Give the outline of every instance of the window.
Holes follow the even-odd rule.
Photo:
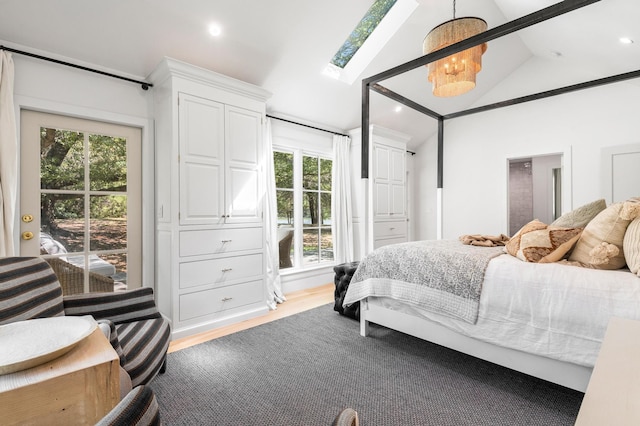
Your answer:
[[[333,242],[331,225],[331,204],[332,160],[321,156],[300,151],[290,152],[274,151],[274,163],[278,216],[278,237],[280,244],[280,269],[295,267],[301,268],[310,267],[333,261]]]
[[[376,28],[397,0],[376,0],[364,16],[332,59],[330,63],[340,68],[344,68],[353,57],[366,40]]]
[[[372,5],[341,46],[327,65],[325,69],[324,74],[351,85],[397,31],[418,6],[417,0],[375,0]]]

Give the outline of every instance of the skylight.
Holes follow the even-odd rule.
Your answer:
[[[364,16],[332,59],[330,63],[340,68],[344,68],[356,53],[365,41],[376,28],[397,0],[376,0]]]
[[[412,13],[418,5],[415,0],[376,0],[331,60],[324,71],[325,74],[351,85],[365,68]]]

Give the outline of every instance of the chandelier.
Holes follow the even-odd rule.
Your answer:
[[[487,49],[488,44],[484,43],[428,64],[428,79],[433,85],[433,95],[440,97],[449,97],[463,94],[473,89],[476,84],[476,74],[482,69],[482,55]],[[455,0],[453,0],[453,19],[443,23],[431,30],[425,38],[423,45],[423,54],[428,54],[483,32],[487,29],[487,23],[482,19],[474,17],[455,18]]]

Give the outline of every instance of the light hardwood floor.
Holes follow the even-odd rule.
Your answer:
[[[175,340],[170,343],[168,353],[176,351],[207,341],[266,323],[320,306],[334,302],[334,292],[335,286],[332,282],[318,287],[285,294],[286,301],[278,305],[276,310],[271,311],[266,315],[219,328],[195,335]]]

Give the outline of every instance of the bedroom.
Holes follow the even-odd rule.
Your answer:
[[[101,6],[74,2],[36,7],[32,2],[3,1],[0,22],[0,39],[3,45],[41,53],[145,79],[165,55],[261,86],[273,94],[267,104],[267,112],[343,133],[360,126],[360,85],[342,86],[317,74],[372,2],[361,2],[350,4],[294,5],[288,2],[250,7],[240,12],[225,4],[223,11],[241,22],[224,24],[228,28],[243,28],[245,40],[230,36],[214,41],[205,38],[205,18],[217,18],[215,9],[190,18],[186,10],[173,15],[167,2],[150,7],[150,2]],[[507,159],[561,153],[564,157],[565,194],[564,211],[605,196],[602,152],[609,148],[638,145],[638,125],[634,112],[640,93],[638,80],[633,80],[461,118],[447,123],[442,212],[438,211],[436,175],[436,131],[432,120],[407,110],[405,119],[385,110],[396,106],[378,98],[373,101],[380,110],[376,124],[413,135],[408,148],[416,153],[412,160],[410,227],[412,239],[454,238],[469,233],[499,234],[508,230]],[[15,95],[18,106],[123,123],[143,128],[143,190],[153,194],[153,88],[146,92],[134,85],[16,55]],[[490,44],[483,70],[478,76],[478,87],[466,97],[452,100],[459,109],[637,68],[638,36],[626,34],[637,42],[628,46],[617,45],[617,31],[609,51],[634,62],[628,70],[625,65],[601,74],[598,65],[618,62],[587,51],[588,65],[579,64],[570,72],[558,72],[555,63],[569,59],[552,57],[553,41],[543,40],[548,46],[544,52],[533,52],[515,35],[512,41],[519,49],[509,51],[511,63],[502,63],[501,47]],[[419,56],[425,32],[451,17],[451,2],[424,2],[360,77],[365,77]],[[531,5],[529,10],[509,10],[509,2],[457,2],[458,14],[484,17],[491,28],[550,3]],[[331,267],[297,280],[295,274],[284,279],[285,289],[293,290],[332,281]],[[153,247],[154,203],[147,198],[143,211],[144,251]],[[631,0],[589,5],[597,11],[610,7],[629,17],[638,15]],[[72,28],[61,29],[51,26],[65,21],[65,16],[74,16],[74,23],[87,36],[79,37]],[[143,264],[143,276],[152,282],[156,267],[150,262]],[[431,89],[423,73],[415,86],[428,95]],[[140,53],[134,52],[135,41],[147,42]],[[294,25],[286,20],[288,13],[300,17]],[[89,37],[91,28],[101,28],[94,41]],[[144,20],[151,28],[142,30],[137,20]],[[585,34],[571,34],[575,38],[587,42]],[[155,25],[147,14],[164,21]],[[110,17],[110,21],[101,23],[96,16]],[[107,25],[121,20],[123,28]],[[325,139],[325,135],[312,133],[314,138]],[[587,25],[606,27],[590,20]],[[153,258],[153,249],[142,257]],[[287,70],[296,70],[292,79]]]
[[[436,182],[437,127],[434,120],[406,108],[399,114],[389,112],[398,105],[374,94],[375,124],[403,132],[411,136],[407,149],[414,151],[409,231],[414,239],[448,238],[470,233],[500,233],[508,230],[506,159],[557,153],[565,153],[565,176],[572,189],[564,191],[564,211],[604,196],[601,153],[603,148],[638,144],[636,123],[633,113],[638,87],[637,79],[452,120],[447,122],[442,229],[438,229]],[[360,106],[361,89],[358,84],[344,85],[314,74],[342,42],[348,30],[327,32],[321,25],[301,22],[299,26],[308,28],[306,43],[320,43],[319,34],[324,48],[313,54],[314,61],[296,55],[311,55],[310,51],[287,33],[277,35],[280,44],[261,72],[254,66],[250,40],[243,49],[221,45],[226,40],[208,40],[189,23],[183,33],[198,37],[196,45],[228,58],[223,64],[211,57],[199,55],[196,47],[186,49],[177,42],[165,43],[167,47],[149,46],[141,62],[129,46],[105,45],[103,40],[113,29],[105,30],[94,43],[87,39],[78,46],[24,30],[26,25],[46,27],[48,16],[87,13],[87,18],[76,20],[88,26],[94,13],[91,9],[67,13],[58,6],[55,11],[6,1],[3,5],[1,44],[11,47],[29,49],[55,57],[117,71],[144,79],[165,55],[262,86],[272,93],[266,112],[342,133],[360,126]],[[18,106],[28,107],[127,123],[143,127],[143,178],[146,189],[154,186],[150,160],[153,156],[151,91],[144,92],[134,85],[14,54],[16,71],[15,92]],[[620,56],[632,64],[640,44],[621,45],[617,34],[611,42],[610,54],[617,58],[599,59],[587,52],[586,63],[574,65],[573,71],[546,71],[563,65],[569,59],[550,57],[548,42],[543,41],[546,50],[536,56],[515,37],[509,43],[511,63],[499,63],[488,72],[491,60],[500,61],[504,55],[498,46],[487,50],[484,69],[478,75],[478,82],[490,78],[490,86],[481,85],[462,97],[436,101],[453,102],[452,111],[634,69],[632,65],[621,64],[608,72],[596,70],[605,63],[620,64]],[[423,17],[432,13],[427,4],[417,10],[362,74],[361,79],[419,56],[424,33],[451,14],[451,2],[438,2],[438,16]],[[494,26],[534,10],[534,6],[505,15],[494,2],[466,4],[459,2],[458,15],[494,16]],[[368,1],[340,14],[347,29],[367,10]],[[622,15],[634,16],[631,2],[618,2],[609,6]],[[429,96],[430,86],[421,72],[417,77],[421,96]],[[309,76],[286,83],[287,69],[296,70],[296,61],[301,70],[295,74]],[[153,215],[146,204],[142,228],[148,231]],[[61,38],[73,38],[72,30],[56,31]],[[572,41],[581,48],[584,34],[575,34]],[[311,138],[326,140],[325,133],[309,132]],[[165,8],[157,13],[171,25]],[[464,206],[473,205],[476,214],[469,216]],[[214,10],[205,14],[207,22],[216,18]],[[634,32],[621,25],[612,32]],[[593,4],[595,15],[605,4]],[[468,180],[468,170],[481,170]],[[123,37],[112,35],[124,45],[128,43]],[[280,60],[278,71],[268,72]],[[408,32],[416,41],[407,43]],[[150,266],[144,271],[148,276],[154,269]],[[35,19],[24,20],[33,11]],[[329,5],[324,15],[332,15]],[[328,273],[318,283],[327,282]],[[482,169],[476,162],[482,158]]]

